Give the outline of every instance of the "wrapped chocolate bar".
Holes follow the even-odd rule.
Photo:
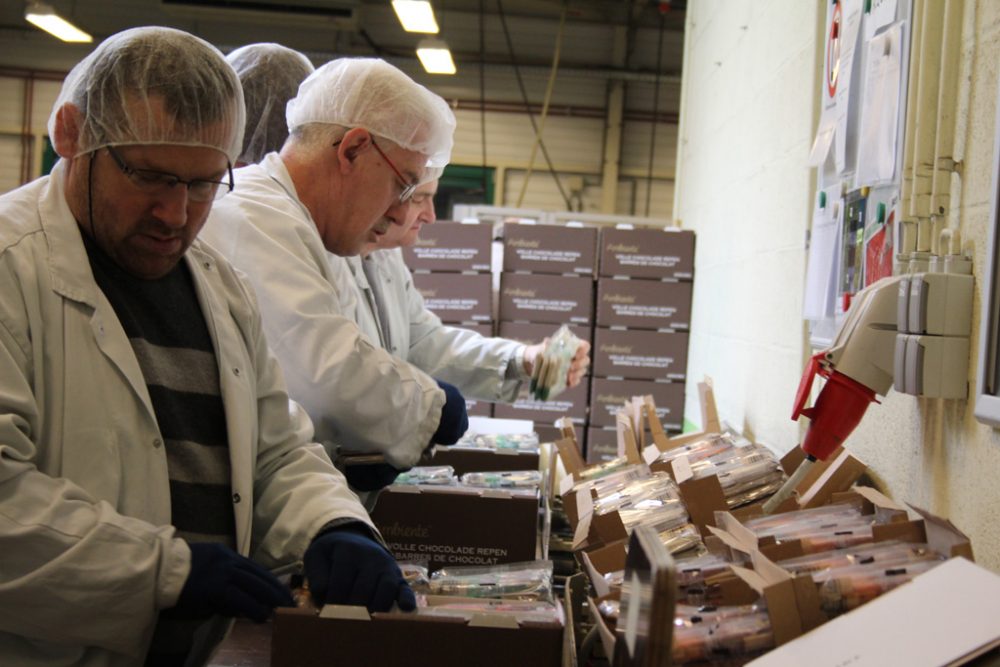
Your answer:
[[[453,466],[418,466],[399,474],[393,484],[400,485],[429,485],[440,486],[455,485],[458,481],[455,476],[455,472]]]
[[[901,585],[944,562],[943,556],[894,566],[887,566],[880,563],[872,563],[841,568],[813,574],[814,580],[821,582],[819,586],[820,607],[831,618],[856,608]]]
[[[529,387],[530,395],[536,400],[544,401],[554,398],[566,389],[566,381],[573,359],[582,343],[580,339],[571,332],[567,326],[563,324],[554,335],[547,339],[544,349],[535,361]]]
[[[459,477],[462,485],[483,488],[511,488],[524,489],[539,488],[542,481],[542,474],[536,470],[528,470],[524,471],[469,472]]]
[[[553,601],[552,583],[553,573],[553,563],[547,560],[482,567],[477,566],[444,568],[433,573],[430,578],[429,589],[430,593],[437,595],[514,600]]]

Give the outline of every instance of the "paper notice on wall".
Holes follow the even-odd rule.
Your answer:
[[[833,140],[835,166],[838,173],[843,173],[847,165],[848,123],[850,109],[851,83],[855,51],[857,45],[862,15],[862,0],[842,0],[827,5],[823,93],[823,118],[832,115],[835,129]]]
[[[821,118],[819,126],[808,160],[808,166],[813,167],[817,167],[821,166],[828,156],[833,139],[836,127],[836,119],[832,113],[825,112]]]
[[[858,184],[869,185],[891,181],[895,174],[897,150],[898,120],[900,104],[902,34],[902,23],[896,23],[879,35],[873,37],[869,44],[865,78],[859,147],[858,168]]]
[[[865,17],[864,22],[864,33],[865,43],[870,42],[872,38],[879,29],[895,21],[897,8],[897,0],[872,0],[870,10]]]
[[[840,183],[827,189],[819,197],[825,205],[820,206],[818,202],[814,212],[809,248],[805,293],[803,303],[803,318],[810,320],[820,320],[833,316],[836,302],[837,267],[839,266],[840,239],[843,204],[840,195]]]

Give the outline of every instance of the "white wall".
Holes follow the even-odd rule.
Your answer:
[[[714,378],[720,414],[732,425],[783,450],[795,445],[799,428],[788,418],[803,362],[803,325],[801,313],[805,258],[804,243],[808,220],[812,175],[805,165],[814,128],[817,55],[816,43],[821,4],[801,2],[727,2],[723,0],[701,0],[688,7],[675,221],[696,232],[696,268],[688,375],[687,420],[700,422],[696,384],[705,374]]]
[[[686,87],[683,108],[676,211],[684,226],[698,231],[694,312],[689,367],[691,378],[714,375],[721,416],[783,450],[797,444],[798,428],[789,420],[792,399],[808,349],[800,317],[804,262],[802,243],[809,215],[814,174],[804,166],[815,121],[816,42],[823,18],[820,3],[731,3],[705,0],[689,5]],[[1000,572],[1000,524],[996,508],[1000,503],[1000,433],[975,421],[972,401],[936,401],[889,393],[882,405],[872,406],[846,445],[867,462],[888,494],[946,516],[971,537],[977,561]],[[989,206],[1000,50],[1000,4],[989,0],[965,0],[960,93],[956,102],[956,158],[962,162],[961,174],[952,177],[962,202],[950,218],[974,251],[978,310],[989,221]],[[978,317],[976,312],[969,379],[975,378]]]

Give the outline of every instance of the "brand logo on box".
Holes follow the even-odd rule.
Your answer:
[[[521,297],[535,298],[536,294],[536,290],[530,290],[518,288],[509,288],[503,291],[506,296]]]
[[[437,291],[433,289],[423,288],[418,288],[417,290],[420,295],[425,298],[432,298],[436,297]]]
[[[623,395],[619,395],[599,394],[597,398],[598,402],[607,403],[625,403],[628,399]]]
[[[608,245],[608,249],[614,252],[632,253],[636,253],[639,251],[639,247],[636,245],[627,245],[619,243],[613,243]]]
[[[634,304],[636,297],[632,296],[616,294],[605,294],[603,300],[606,302],[613,303]]]
[[[412,526],[406,526],[402,525],[397,521],[391,525],[379,527],[380,532],[387,538],[418,538],[425,539],[430,537],[430,529],[420,524]]]
[[[437,239],[426,239],[419,236],[415,244],[418,247],[435,247],[439,244]]]
[[[630,346],[611,344],[605,344],[600,347],[601,351],[610,354],[631,354],[634,347]]]
[[[522,248],[537,249],[540,245],[539,241],[535,240],[517,239],[511,239],[507,242],[511,247]]]

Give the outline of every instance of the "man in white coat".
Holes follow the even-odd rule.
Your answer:
[[[531,376],[533,366],[545,343],[527,345],[508,339],[483,336],[472,330],[443,324],[439,317],[425,307],[424,299],[414,286],[412,276],[404,261],[400,248],[414,246],[422,226],[437,221],[433,202],[439,181],[435,179],[418,187],[410,201],[390,210],[389,215],[404,221],[402,225],[394,225],[374,243],[368,244],[360,256],[346,259],[359,291],[358,306],[354,311],[354,318],[363,332],[395,355],[405,359],[427,373],[457,386],[466,397],[494,402],[515,400],[522,383]],[[589,342],[583,340],[567,372],[566,383],[569,388],[578,385],[586,373],[589,363]],[[496,373],[495,368],[505,368],[504,374]]]
[[[339,448],[383,456],[388,465],[376,468],[349,465],[345,470],[353,486],[370,491],[391,482],[397,470],[415,465],[428,445],[455,443],[467,427],[464,397],[454,388],[387,352],[360,331],[349,312],[358,307],[352,275],[342,263],[330,263],[329,256],[354,256],[396,222],[385,213],[396,203],[405,203],[419,183],[437,177],[450,158],[455,122],[447,103],[381,59],[344,59],[329,62],[307,77],[286,109],[290,135],[280,152],[267,155],[260,163],[237,170],[237,189],[213,209],[204,237],[249,276],[260,300],[265,330],[286,375],[291,396],[303,405],[315,423],[317,436],[335,456]],[[504,368],[491,369],[502,376]]]
[[[312,435],[310,420],[288,398],[276,360],[269,353],[252,293],[223,258],[195,239],[215,199],[232,188],[231,164],[241,148],[244,108],[237,76],[215,48],[183,31],[144,27],[111,36],[69,74],[49,120],[49,133],[61,158],[51,174],[0,197],[0,663],[7,665],[197,665],[205,663],[235,615],[264,621],[276,606],[293,604],[288,591],[269,571],[303,558],[314,598],[375,609],[413,608],[414,598],[363,509]]]

